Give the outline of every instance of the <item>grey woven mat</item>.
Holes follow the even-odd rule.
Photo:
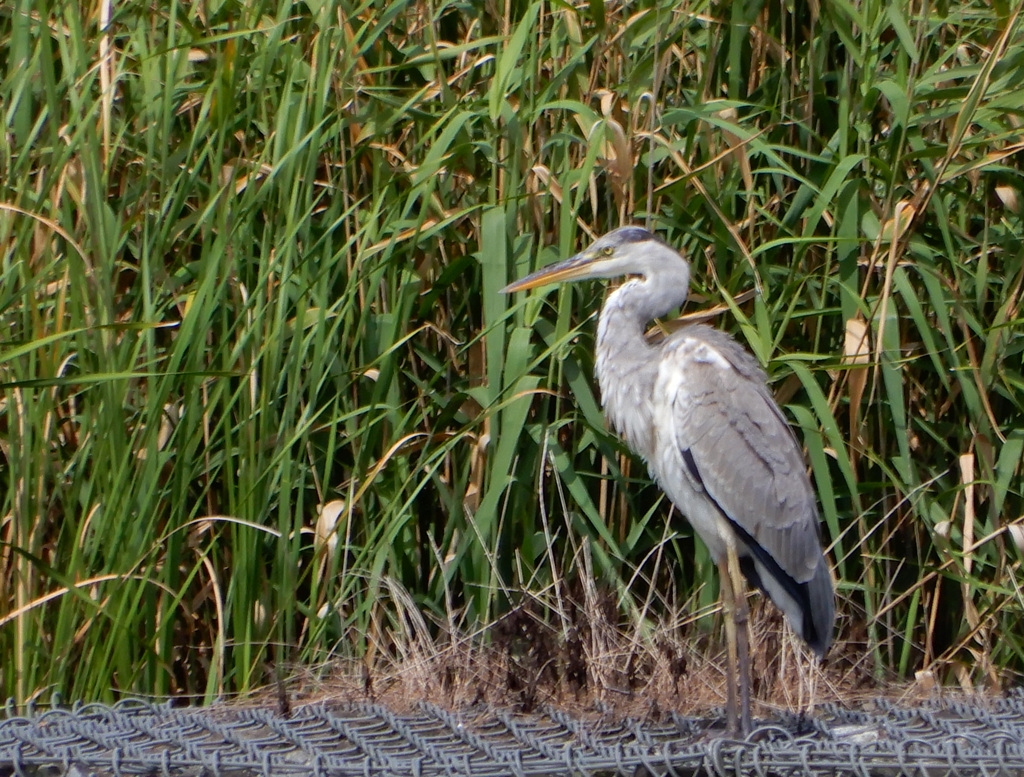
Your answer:
[[[462,775],[483,777],[493,775],[894,774],[1024,774],[1024,694],[989,700],[939,699],[915,707],[879,701],[860,711],[828,706],[812,720],[792,717],[760,722],[752,735],[740,741],[724,737],[719,722],[673,716],[655,721],[594,716],[578,717],[556,711],[527,715],[497,710],[448,711],[423,703],[412,713],[398,714],[376,705],[333,706],[322,704],[300,707],[285,717],[270,709],[182,708],[128,701],[111,706],[93,704],[0,717],[0,776],[13,775],[339,775]]]

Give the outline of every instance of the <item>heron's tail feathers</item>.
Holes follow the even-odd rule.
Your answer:
[[[787,573],[769,553],[755,541],[752,536],[732,521],[733,528],[751,555],[740,557],[741,569],[750,584],[760,589],[781,609],[796,632],[820,658],[824,657],[832,642],[835,614],[834,593],[826,559],[822,554],[810,579],[800,582]]]

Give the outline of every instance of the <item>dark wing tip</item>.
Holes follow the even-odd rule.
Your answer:
[[[821,556],[812,578],[805,582],[799,582],[786,572],[769,552],[757,542],[755,538],[735,521],[728,519],[739,539],[752,556],[741,560],[741,568],[750,584],[760,589],[782,609],[799,635],[820,658],[824,657],[832,643],[832,635],[834,624],[834,593],[825,558]],[[784,593],[783,599],[792,600],[789,605],[784,601],[777,601],[761,578],[754,560],[758,562],[763,570]]]
[[[835,614],[834,592],[827,564],[823,556],[815,571],[814,577],[802,585],[806,593],[806,599],[800,601],[803,606],[804,638],[810,647],[820,658],[824,658],[833,641]]]

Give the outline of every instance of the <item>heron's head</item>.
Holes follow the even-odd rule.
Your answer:
[[[681,256],[656,235],[641,227],[627,226],[612,231],[599,238],[586,249],[567,259],[548,266],[506,286],[502,291],[506,293],[530,289],[543,285],[567,281],[597,278],[611,278],[626,275],[640,275],[649,277],[667,269],[665,263],[685,263]]]

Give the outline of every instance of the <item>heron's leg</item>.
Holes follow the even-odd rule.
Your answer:
[[[749,619],[749,610],[744,583],[735,546],[730,544],[727,549],[727,560],[734,602],[732,615],[735,623],[737,659],[739,670],[740,722],[740,731],[744,736],[751,731],[751,699],[750,676],[749,637],[748,623]]]
[[[735,613],[736,601],[733,589],[733,579],[730,575],[728,556],[718,561],[727,648],[727,667],[726,671],[727,699],[726,711],[728,735],[735,736],[740,734],[739,716],[737,706],[737,635]],[[734,550],[730,549],[730,553],[734,554]]]

